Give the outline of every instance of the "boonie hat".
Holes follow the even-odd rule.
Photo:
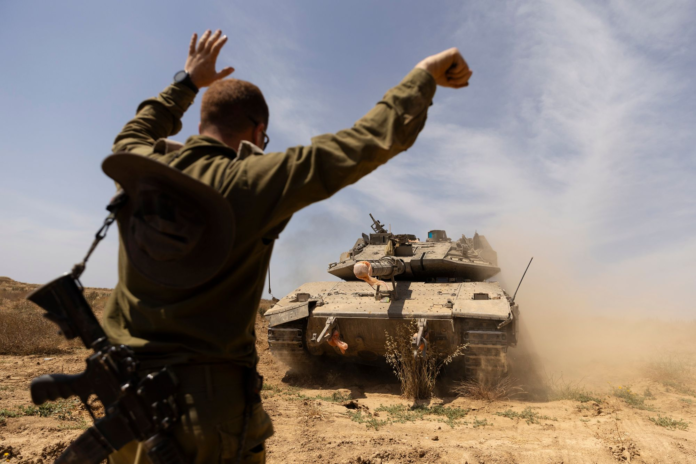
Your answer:
[[[121,186],[128,196],[128,200],[117,215],[121,239],[131,265],[143,276],[155,283],[167,287],[185,289],[195,288],[207,282],[217,274],[228,259],[233,247],[235,231],[235,219],[230,203],[216,190],[173,167],[148,157],[122,152],[107,156],[102,165],[103,171]]]

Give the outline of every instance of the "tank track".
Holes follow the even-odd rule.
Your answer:
[[[305,340],[306,320],[299,320],[268,329],[268,341],[271,354],[278,360],[292,368],[301,369],[307,368],[311,363],[311,356],[305,346]]]

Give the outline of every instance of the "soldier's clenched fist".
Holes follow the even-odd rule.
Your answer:
[[[416,68],[420,68],[426,70],[434,77],[437,84],[444,87],[459,88],[467,86],[472,73],[463,57],[457,48],[452,48],[426,58],[416,65]]]

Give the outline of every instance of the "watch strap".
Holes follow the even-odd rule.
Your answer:
[[[174,83],[178,83],[187,87],[196,93],[199,91],[198,87],[194,84],[189,73],[185,71],[180,71],[175,74],[174,79]]]

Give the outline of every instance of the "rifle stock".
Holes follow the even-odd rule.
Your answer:
[[[28,295],[27,299],[40,307],[46,312],[45,317],[58,325],[64,336],[69,340],[79,336],[86,347],[96,349],[99,342],[106,342],[106,335],[97,320],[91,308],[84,297],[83,293],[76,280],[68,273],[42,286]]]

